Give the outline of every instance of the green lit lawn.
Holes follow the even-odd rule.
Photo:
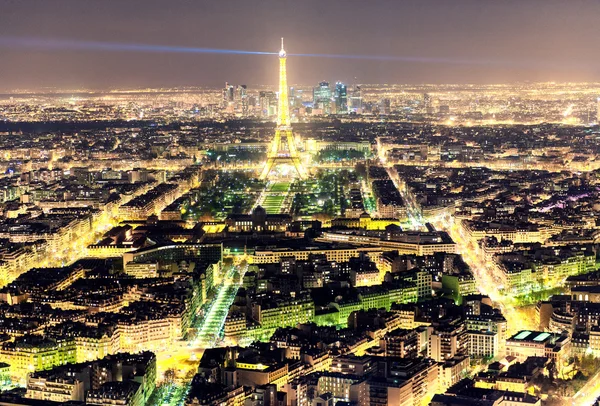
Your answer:
[[[275,183],[270,187],[269,192],[275,193],[279,193],[286,192],[289,190],[290,186],[290,182],[277,182],[279,183]]]
[[[261,206],[266,210],[268,214],[278,214],[280,213],[286,197],[288,195],[291,184],[291,182],[277,182],[269,186],[265,196],[262,201]]]
[[[263,202],[263,206],[269,215],[270,214],[279,214],[280,210],[285,198],[284,196],[266,196]]]

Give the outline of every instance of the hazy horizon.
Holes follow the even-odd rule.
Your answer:
[[[276,84],[278,65],[273,55],[228,54],[227,49],[253,52],[277,52],[284,36],[288,54],[320,55],[289,58],[289,83],[315,84],[323,78],[348,83],[508,83],[525,81],[600,82],[600,57],[595,50],[600,31],[595,17],[600,14],[600,2],[589,0],[540,0],[495,2],[478,0],[338,1],[257,1],[227,0],[219,2],[193,2],[182,0],[132,0],[116,2],[86,0],[22,1],[4,0],[0,23],[0,50],[3,62],[0,68],[0,88],[11,89],[50,87],[71,88],[98,88],[198,86],[219,87],[223,82]],[[211,48],[219,53],[191,52],[187,48]]]
[[[171,85],[173,86],[164,85],[128,87],[129,86],[83,87],[79,88],[71,87],[47,86],[42,86],[35,88],[26,88],[4,89],[0,88],[0,94],[23,94],[36,93],[43,94],[79,92],[89,93],[120,92],[127,92],[162,91],[166,92],[171,91],[176,91],[184,93],[188,91],[208,90],[213,91],[221,90],[225,83],[219,85]],[[369,87],[383,86],[392,87],[412,87],[416,88],[435,87],[439,87],[448,91],[452,90],[445,87],[467,87],[471,86],[478,87],[510,86],[523,85],[539,86],[540,85],[554,85],[558,87],[567,85],[580,86],[600,87],[600,81],[596,82],[573,82],[565,81],[561,82],[547,81],[515,81],[503,83],[354,83],[344,83],[349,86],[355,85]],[[249,91],[267,88],[277,91],[275,84],[257,84],[239,83],[234,81],[230,81],[230,85],[247,85]],[[290,83],[289,87],[301,87],[305,88],[314,87],[319,83]],[[335,82],[329,80],[330,86],[334,86]]]

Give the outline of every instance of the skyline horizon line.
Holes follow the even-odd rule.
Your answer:
[[[51,85],[30,88],[18,87],[12,89],[0,87],[0,93],[8,94],[31,93],[45,93],[44,90],[48,90],[55,89],[56,93],[65,92],[88,92],[92,93],[101,92],[142,92],[145,90],[159,90],[163,89],[168,90],[198,89],[207,90],[220,90],[224,88],[217,85],[193,85],[189,84],[171,85],[166,85],[138,86],[133,85],[129,86],[84,86],[78,87]],[[401,87],[437,87],[456,86],[479,86],[484,87],[522,85],[552,85],[561,86],[565,85],[596,86],[600,87],[600,80],[596,81],[539,81],[525,80],[501,82],[442,82],[436,83],[432,82],[428,83],[424,82],[416,83],[405,82],[387,83],[350,82],[341,80],[333,81],[324,80],[322,81],[331,84],[341,83],[350,86],[369,86],[392,87],[396,86]],[[236,86],[255,86],[254,90],[261,88],[277,88],[278,84],[242,83],[223,81],[224,84],[228,83]],[[314,84],[300,83],[293,83],[288,87],[314,87],[322,82],[315,82]],[[250,87],[249,90],[254,89]]]

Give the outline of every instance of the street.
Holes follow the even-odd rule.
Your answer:
[[[199,318],[195,327],[198,333],[192,341],[182,341],[161,353],[157,354],[159,372],[163,374],[167,370],[172,368],[176,370],[179,383],[171,386],[161,397],[156,405],[168,405],[179,406],[183,404],[189,390],[190,376],[197,371],[198,364],[206,348],[212,348],[223,345],[222,341],[224,324],[230,307],[236,295],[247,266],[232,265],[227,271],[212,300],[206,307],[206,313],[203,317]]]

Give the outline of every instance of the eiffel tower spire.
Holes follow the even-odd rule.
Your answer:
[[[278,127],[284,126],[289,127],[290,125],[289,102],[287,79],[286,63],[287,55],[284,49],[283,44],[283,37],[282,40],[282,45],[281,49],[279,53],[280,67],[279,82],[279,93],[278,106],[277,123]]]
[[[303,179],[307,177],[307,173],[300,160],[291,126],[290,116],[286,66],[287,54],[283,46],[283,37],[282,39],[282,46],[279,55],[280,66],[279,83],[279,97],[278,102],[277,125],[274,138],[268,151],[267,160],[260,177],[262,179],[268,178],[270,173],[273,168],[280,164],[289,164],[293,165],[299,177]],[[287,149],[282,144],[282,138],[285,138]]]

